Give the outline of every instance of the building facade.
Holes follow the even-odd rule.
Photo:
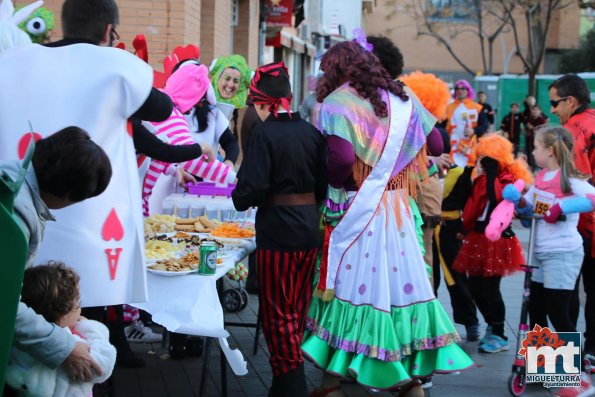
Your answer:
[[[149,53],[149,63],[158,70],[162,70],[163,59],[177,46],[189,44],[198,45],[201,51],[201,61],[208,65],[215,58],[235,53],[243,55],[254,69],[258,64],[259,42],[258,37],[260,0],[117,0],[120,12],[120,23],[117,30],[128,49],[132,49],[132,41],[137,34],[143,34],[147,38]],[[44,6],[53,11],[56,17],[56,27],[52,36],[52,41],[61,39],[62,35],[60,27],[60,13],[63,0],[45,0]],[[19,5],[24,2],[16,1]]]
[[[391,2],[379,1],[371,12],[364,14],[363,21],[367,35],[381,35],[391,38],[403,53],[406,71],[421,70],[434,73],[451,83],[462,77],[470,80],[473,76],[465,71],[436,39],[425,35],[418,35],[419,18],[414,18],[415,13],[410,6],[414,4],[445,4],[455,9],[448,16],[440,15],[440,11],[437,7],[436,17],[432,22],[437,25],[449,23],[450,27],[439,30],[452,46],[453,50],[470,69],[475,74],[483,74],[483,68],[480,44],[475,33],[463,31],[466,26],[470,26],[467,18],[471,17],[466,10],[456,8],[453,4],[465,3],[465,1],[397,0]],[[547,42],[545,59],[542,68],[542,72],[554,72],[556,54],[563,49],[576,48],[579,43],[580,8],[574,2],[566,8],[555,13]],[[508,27],[496,40],[493,47],[493,74],[512,73],[524,73],[524,67],[518,55],[513,33]],[[525,25],[519,27],[519,41],[523,47],[527,42]],[[488,32],[495,28],[495,21],[486,20]],[[461,31],[456,38],[449,38],[448,35],[456,30]]]

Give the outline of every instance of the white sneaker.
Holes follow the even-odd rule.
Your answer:
[[[162,335],[154,332],[148,327],[144,326],[143,321],[137,320],[130,325],[124,328],[124,331],[128,341],[130,342],[147,343],[157,343],[162,341]]]

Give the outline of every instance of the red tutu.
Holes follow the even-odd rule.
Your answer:
[[[493,277],[494,276],[505,276],[523,270],[521,266],[525,264],[525,260],[522,248],[516,236],[511,238],[501,238],[495,242],[488,240],[483,233],[471,231],[466,237],[453,265],[453,269],[461,273],[466,273],[471,276]]]

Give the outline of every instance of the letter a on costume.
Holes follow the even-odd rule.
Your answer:
[[[117,269],[120,255],[122,251],[122,248],[117,248],[113,249],[107,248],[105,250],[107,257],[109,267],[110,275],[110,279],[113,280],[115,279]]]
[[[102,238],[104,241],[108,241],[112,240],[119,241],[124,237],[124,229],[114,208],[112,208],[105,221],[102,230]],[[117,269],[122,248],[106,248],[105,250],[107,257],[111,280],[115,279]]]

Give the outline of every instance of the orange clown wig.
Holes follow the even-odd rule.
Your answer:
[[[505,138],[494,133],[484,135],[480,138],[475,150],[477,158],[488,157],[498,160],[501,170],[507,170],[517,178],[522,179],[528,184],[532,184],[533,180],[533,176],[526,162],[520,159],[515,159],[513,153],[513,147],[511,142]]]
[[[447,105],[451,97],[448,85],[442,80],[432,74],[416,71],[403,76],[399,79],[414,92],[425,108],[439,120],[445,119]]]

